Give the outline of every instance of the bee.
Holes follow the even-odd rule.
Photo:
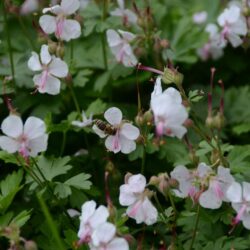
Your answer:
[[[117,129],[113,126],[109,124],[108,123],[98,119],[95,120],[95,125],[106,134],[109,135],[115,135],[117,131]]]

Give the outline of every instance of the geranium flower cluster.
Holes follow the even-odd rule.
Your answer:
[[[146,179],[143,175],[139,174],[135,175],[127,174],[125,177],[125,184],[120,186],[120,190],[119,201],[122,206],[128,206],[126,213],[128,217],[135,219],[137,224],[144,223],[148,225],[152,225],[152,224],[156,223],[158,215],[157,209],[154,207],[149,198],[153,195],[152,191],[146,188]]]
[[[115,225],[107,221],[109,216],[109,212],[107,208],[102,205],[97,208],[95,201],[86,201],[82,206],[82,213],[80,217],[80,225],[79,229],[78,234],[79,239],[78,244],[79,245],[86,243],[88,244],[91,250],[116,250],[114,249],[128,250],[129,248],[128,242],[124,238],[116,236],[116,229]]]
[[[198,54],[203,60],[207,60],[209,58],[217,59],[223,55],[223,50],[229,42],[234,48],[240,46],[243,42],[242,37],[246,36],[247,32],[247,21],[245,17],[242,13],[242,9],[241,5],[237,2],[231,1],[226,9],[221,13],[217,19],[218,25],[209,23],[204,30],[209,34],[209,40],[202,48],[198,50]]]
[[[50,52],[54,50],[47,45],[42,45],[41,49],[40,56],[34,51],[28,62],[28,67],[33,71],[40,71],[41,73],[32,77],[36,88],[40,93],[47,93],[53,95],[59,94],[61,82],[58,78],[65,78],[68,74],[68,67],[66,63],[59,57],[50,54]],[[55,36],[61,43],[63,40],[68,42],[72,39],[78,38],[81,34],[81,27],[78,21],[68,18],[76,12],[80,8],[80,4],[79,0],[62,0],[60,5],[55,5],[49,8],[42,9],[44,14],[49,12],[55,15],[48,15],[48,14],[40,16],[39,23],[41,28],[46,35],[54,34]],[[48,38],[50,42],[51,40]]]

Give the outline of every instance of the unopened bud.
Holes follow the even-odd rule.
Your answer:
[[[107,172],[112,174],[113,173],[115,168],[113,162],[112,161],[108,161],[105,167],[105,171],[107,171]]]
[[[36,243],[33,241],[26,241],[24,246],[25,248],[25,250],[37,250],[38,249]]]
[[[170,178],[169,181],[169,186],[172,188],[177,188],[179,184],[177,180],[175,179]]]
[[[62,58],[64,57],[65,50],[63,45],[58,45],[56,49],[56,56]]]
[[[224,126],[225,122],[225,119],[223,115],[219,112],[218,112],[216,116],[214,118],[214,127],[218,129],[220,129]]]
[[[47,38],[43,35],[45,34],[42,34],[38,33],[37,43],[38,42],[40,44],[46,44],[47,42]]]
[[[155,176],[153,176],[150,178],[149,185],[157,186],[159,183],[160,182],[159,177]]]
[[[144,118],[142,113],[140,111],[137,116],[135,118],[135,122],[137,126],[143,126],[144,124]]]
[[[206,119],[206,123],[205,121],[207,127],[210,128],[214,128],[214,118],[210,115],[208,115]]]
[[[163,38],[160,42],[161,47],[165,49],[168,48],[169,48],[170,44],[168,40],[164,39]]]
[[[153,115],[151,111],[149,110],[145,112],[143,116],[144,120],[148,126],[152,125],[153,119]]]
[[[173,83],[177,85],[178,86],[182,85],[183,79],[184,78],[183,74],[182,74],[175,69],[167,68],[165,68],[162,78],[162,80],[165,84],[169,84]]]
[[[48,43],[48,47],[49,51],[51,54],[55,54],[57,49],[57,43],[52,41],[49,41]]]
[[[128,182],[128,180],[133,174],[129,172],[125,175],[124,179],[124,183],[127,184]]]

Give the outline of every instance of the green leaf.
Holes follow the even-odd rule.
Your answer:
[[[244,133],[249,133],[250,131],[250,123],[245,123],[237,125],[232,128],[234,134],[235,133],[236,135],[240,135]]]
[[[21,227],[29,220],[31,216],[31,211],[33,210],[26,211],[28,210],[25,210],[23,211],[16,216],[11,220],[10,224],[13,224],[19,227]]]
[[[20,160],[17,160],[17,156],[16,158],[15,154],[11,154],[5,151],[0,151],[0,159],[4,161],[6,163],[10,163],[14,164],[18,166],[19,166],[23,165],[21,163],[23,162],[24,164],[24,161],[21,157]]]
[[[74,79],[73,84],[74,82],[74,87],[84,87],[89,80],[90,75],[94,72],[88,69],[84,69],[86,70],[80,70]]]
[[[99,99],[97,99],[91,103],[86,111],[86,115],[95,114],[95,115],[100,114],[101,114],[106,110],[107,106],[107,104],[102,101],[102,100],[98,98]]]
[[[97,79],[94,85],[94,90],[100,92],[101,92],[106,85],[107,85],[110,78],[110,72],[106,72],[102,74],[97,78]]]
[[[65,183],[57,183],[54,189],[54,194],[58,196],[59,198],[63,199],[69,196],[69,194],[70,196],[72,192],[70,187],[69,186],[64,184]]]
[[[79,174],[69,179],[65,182],[63,183],[68,185],[74,187],[78,189],[90,189],[92,183],[89,181],[88,180],[91,176],[91,175],[83,173]]]
[[[23,171],[21,170],[18,171],[8,175],[4,180],[0,182],[0,192],[1,190],[0,197],[0,213],[4,213],[10,205],[16,194],[22,187],[20,184],[23,178]]]

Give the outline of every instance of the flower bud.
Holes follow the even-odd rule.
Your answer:
[[[214,128],[214,118],[210,115],[208,115],[206,119],[206,123],[205,121],[207,127],[210,128]]]
[[[64,57],[65,50],[63,45],[58,45],[56,49],[56,56],[62,58]]]
[[[48,43],[48,47],[49,51],[51,54],[55,54],[57,49],[57,43],[50,40]]]
[[[25,250],[37,250],[38,249],[36,243],[33,241],[26,241],[24,246],[25,248]]]
[[[167,68],[165,68],[162,78],[162,80],[165,84],[169,84],[173,83],[177,85],[178,86],[180,86],[182,84],[184,76],[179,72],[175,69]]]
[[[135,122],[138,127],[139,125],[139,127],[144,125],[144,118],[142,112],[139,112],[135,118]]]
[[[148,126],[152,125],[153,119],[153,115],[151,110],[149,110],[145,112],[143,116],[144,120]]]
[[[218,112],[216,116],[214,118],[214,127],[218,129],[220,129],[224,126],[225,122],[225,119],[223,115],[219,112]]]
[[[165,49],[168,48],[169,48],[170,44],[168,40],[164,39],[163,38],[160,42],[161,47]]]
[[[38,42],[40,44],[46,44],[47,42],[47,38],[43,35],[45,34],[42,34],[38,33],[37,43]]]

